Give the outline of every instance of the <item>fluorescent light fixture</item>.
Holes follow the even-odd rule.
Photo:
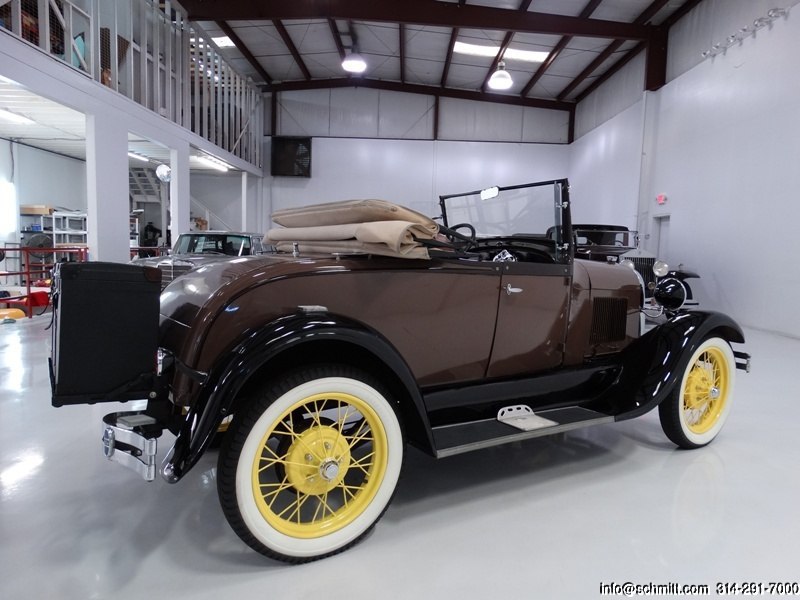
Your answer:
[[[5,109],[0,109],[0,118],[16,124],[33,125],[36,123],[34,121],[24,116],[12,112]]]
[[[493,58],[496,57],[499,51],[499,46],[488,46],[464,43],[465,42],[456,41],[453,48],[454,52],[467,55],[489,57]]]
[[[206,166],[219,171],[226,172],[229,170],[230,166],[220,160],[213,157],[207,156],[196,156],[196,160]]]
[[[128,156],[131,158],[141,161],[145,162],[149,162],[148,158],[133,152],[128,152]]]
[[[228,36],[221,36],[219,37],[211,37],[212,41],[220,48],[236,47],[234,43]]]
[[[505,64],[502,60],[498,65],[497,69],[491,76],[488,82],[488,88],[495,90],[507,90],[513,86],[513,80],[509,72],[505,70]]]
[[[504,60],[516,60],[536,63],[540,63],[547,59],[549,52],[543,51],[530,51],[511,48],[507,48],[503,55]]]
[[[500,50],[500,46],[492,46],[472,44],[456,41],[454,47],[454,52],[474,56],[495,58]],[[511,48],[507,48],[503,55],[503,59],[509,59],[527,62],[540,63],[546,59],[549,53],[545,51],[530,51]]]
[[[359,74],[364,72],[366,70],[367,66],[366,62],[359,53],[350,51],[346,55],[342,63],[342,68],[349,73],[355,73]]]

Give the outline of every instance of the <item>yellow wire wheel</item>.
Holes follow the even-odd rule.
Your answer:
[[[264,435],[260,441],[261,450],[256,456],[251,466],[252,490],[261,514],[277,531],[300,538],[318,537],[340,529],[351,523],[373,499],[382,482],[388,460],[386,433],[379,417],[366,401],[350,394],[329,392],[300,399],[287,409]]]
[[[233,441],[223,453],[237,452],[237,440],[242,442],[235,464],[235,503],[233,514],[227,511],[223,488],[229,477],[221,471],[219,485],[223,508],[235,531],[254,548],[270,556],[295,562],[317,558],[336,552],[352,544],[367,532],[382,515],[394,492],[402,461],[403,447],[402,431],[394,409],[385,395],[365,377],[339,376],[314,377],[320,370],[309,369],[281,385],[276,399],[266,398],[253,408],[252,425],[246,433],[248,418],[231,426]],[[322,372],[351,374],[347,369],[330,367]],[[220,471],[234,463],[220,455]]]
[[[662,425],[666,434],[680,447],[693,448],[705,445],[714,439],[724,424],[730,409],[735,377],[735,360],[730,346],[724,339],[713,337],[706,340],[695,350],[687,364],[681,381],[671,395],[659,408]]]

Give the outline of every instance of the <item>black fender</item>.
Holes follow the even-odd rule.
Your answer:
[[[693,353],[712,332],[729,342],[744,343],[744,335],[740,327],[729,317],[723,314],[709,311],[680,312],[665,323],[655,327],[630,345],[621,354],[621,371],[617,381],[594,406],[600,411],[614,416],[617,421],[638,417],[659,405],[680,381]]]
[[[323,312],[304,312],[281,317],[248,334],[231,349],[227,361],[220,361],[204,379],[198,396],[192,404],[178,433],[172,449],[162,464],[162,476],[170,483],[177,482],[197,461],[208,447],[221,420],[229,414],[235,398],[253,376],[271,360],[286,351],[316,341],[333,340],[358,346],[385,364],[397,377],[405,388],[420,418],[429,446],[433,447],[430,427],[422,398],[415,379],[408,366],[396,349],[380,334],[362,323],[343,317]]]
[[[677,270],[672,270],[667,273],[666,277],[673,277],[682,281],[686,279],[693,278],[700,278],[700,275],[695,272],[687,270],[681,269],[675,269]]]

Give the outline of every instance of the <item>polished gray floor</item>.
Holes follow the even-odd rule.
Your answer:
[[[800,580],[800,481],[798,431],[800,424],[800,341],[755,331],[746,332],[755,367],[750,375],[739,373],[733,411],[725,428],[713,445],[697,451],[677,451],[663,436],[656,415],[438,461],[409,450],[397,496],[383,520],[365,542],[336,557],[297,567],[272,562],[249,550],[227,526],[216,499],[214,453],[209,454],[176,486],[159,480],[148,485],[131,472],[105,460],[100,453],[100,418],[117,405],[52,408],[49,403],[47,317],[0,326],[0,599],[32,599],[237,598],[599,598],[601,583],[704,583],[713,586],[718,582]]]

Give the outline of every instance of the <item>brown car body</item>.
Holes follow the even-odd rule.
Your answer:
[[[147,479],[155,477],[154,455],[142,468],[143,445],[167,428],[177,437],[161,468],[162,477],[173,483],[183,477],[210,445],[224,419],[247,411],[255,396],[273,380],[302,366],[338,364],[369,373],[392,397],[408,441],[434,456],[442,457],[545,434],[638,416],[660,405],[681,381],[694,350],[711,337],[738,343],[745,342],[740,328],[727,316],[710,312],[676,312],[664,323],[644,333],[641,311],[644,298],[642,281],[632,268],[574,259],[566,181],[557,181],[560,239],[522,235],[471,240],[468,252],[446,248],[423,261],[364,254],[349,256],[288,253],[243,257],[202,266],[173,281],[159,297],[159,271],[142,266],[97,264],[63,266],[56,279],[58,301],[51,368],[54,405],[148,398],[148,409],[107,415],[105,455],[135,468]],[[95,281],[118,279],[116,303],[119,311],[130,303],[130,323],[112,332],[102,324],[109,297],[92,306]],[[556,425],[522,432],[497,417],[505,408],[521,404]],[[84,343],[79,353],[90,368],[70,363],[69,346]],[[119,351],[114,357],[103,351],[112,337]],[[737,352],[738,368],[748,365],[748,354]],[[97,384],[97,370],[112,374],[104,384]],[[497,260],[501,252],[514,254],[513,260]],[[265,550],[234,527],[258,551]]]

